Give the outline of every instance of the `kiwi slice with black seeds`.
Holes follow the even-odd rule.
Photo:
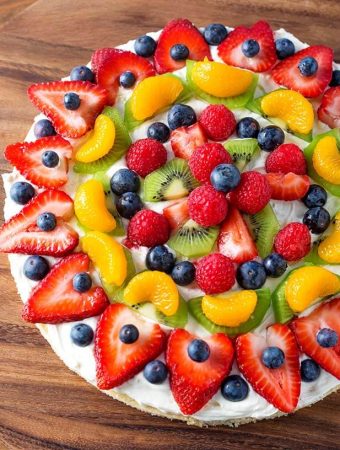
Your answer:
[[[234,163],[239,170],[243,170],[246,165],[253,159],[260,150],[257,139],[248,138],[250,139],[237,139],[229,140],[224,143],[224,146],[232,158]]]
[[[174,328],[183,328],[187,324],[188,318],[188,307],[186,301],[180,297],[179,305],[178,309],[174,315],[168,316],[164,315],[162,312],[158,311],[156,307],[151,303],[143,303],[132,306],[132,309],[136,311],[140,314],[147,318],[155,321],[169,327]]]

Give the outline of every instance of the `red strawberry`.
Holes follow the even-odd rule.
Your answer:
[[[197,362],[191,359],[188,354],[188,346],[196,337],[183,329],[177,329],[172,331],[168,340],[168,344],[166,354],[166,360],[169,371],[170,385],[172,393],[183,414],[193,414],[200,410],[217,392],[224,378],[228,375],[232,365],[234,352],[232,344],[230,340],[225,334],[219,333],[213,335],[204,340],[209,345],[210,353],[208,359],[203,362]]]
[[[53,125],[57,132],[63,136],[73,138],[79,138],[92,128],[96,118],[108,101],[108,93],[104,88],[86,81],[57,81],[30,85],[28,91],[28,95],[33,104],[52,121]],[[80,105],[78,109],[74,110],[69,110],[64,107],[64,95],[70,92],[78,94],[80,98]]]
[[[240,263],[251,260],[257,257],[258,255],[257,249],[246,224],[241,214],[235,207],[230,207],[226,220],[222,223],[218,240],[218,251],[232,260],[233,262]]]
[[[325,93],[317,112],[319,120],[326,124],[331,128],[335,128],[340,127],[340,86],[339,86],[328,89]]]
[[[267,328],[266,338],[258,334],[253,333],[249,333],[239,336],[236,341],[236,355],[239,368],[242,373],[256,392],[281,411],[287,413],[292,412],[296,407],[299,399],[300,389],[299,353],[293,333],[288,326],[280,324],[275,324]],[[285,360],[281,367],[274,369],[267,368],[261,360],[263,350],[269,346],[274,346],[279,348],[284,352]]]
[[[333,51],[331,48],[324,46],[312,46],[305,49],[301,50],[277,64],[272,71],[272,77],[277,84],[282,85],[290,89],[296,90],[306,97],[317,97],[322,94],[322,93],[330,82],[332,75]],[[315,74],[307,77],[302,75],[298,67],[300,61],[306,57],[311,57],[315,58],[318,64],[318,68]]]
[[[175,156],[188,160],[191,156],[195,149],[200,146],[207,142],[207,140],[201,127],[198,123],[196,123],[187,127],[180,127],[176,129],[171,132],[170,140],[171,146]]]
[[[56,190],[46,190],[37,195],[27,204],[23,207],[21,211],[10,219],[0,227],[0,251],[6,253],[41,254],[39,255],[60,256],[68,254],[78,245],[79,238],[77,233],[67,224],[63,220],[67,220],[71,218],[73,214],[73,201],[66,193]],[[50,232],[41,231],[36,225],[36,220],[39,214],[45,212],[52,212],[58,219],[56,228]]]
[[[39,187],[56,188],[63,186],[67,181],[68,161],[72,156],[72,147],[68,141],[59,136],[54,136],[50,137],[44,137],[39,139],[34,142],[26,142],[13,144],[6,147],[4,154],[5,158],[25,177],[34,184]],[[53,151],[58,154],[60,161],[59,165],[53,168],[46,167],[42,162],[42,154],[47,151]]]
[[[142,320],[125,305],[116,303],[109,306],[104,312],[100,318],[97,327],[95,341],[95,356],[96,362],[97,384],[98,388],[106,390],[120,385],[136,375],[137,373],[141,371],[148,362],[158,357],[160,353],[164,350],[166,343],[166,335],[159,325],[154,323]],[[136,326],[139,332],[139,338],[133,343],[125,344],[120,340],[119,335],[120,331],[123,326],[129,324]]]
[[[206,57],[211,58],[209,46],[198,29],[187,19],[176,19],[169,22],[162,31],[158,40],[157,46],[154,57],[156,70],[160,74],[177,70],[185,66],[185,60],[179,61],[175,61],[170,55],[171,48],[176,44],[183,44],[188,48],[189,52],[188,60],[202,60]]]
[[[273,66],[277,59],[272,29],[268,23],[264,21],[260,21],[249,28],[242,26],[236,27],[218,47],[218,56],[227,64],[251,70],[255,72],[263,72],[268,70]],[[243,42],[250,39],[256,40],[260,47],[259,53],[253,57],[246,57],[242,51],[242,46]]]
[[[297,175],[294,173],[290,172],[286,174],[276,173],[270,173],[266,174],[266,178],[270,186],[271,190],[271,199],[283,200],[288,201],[301,199],[307,192],[310,186],[310,182],[308,176],[304,175]]]
[[[62,259],[57,263],[53,267],[47,275],[33,290],[27,302],[23,308],[22,316],[24,320],[34,323],[45,323],[54,324],[79,320],[97,315],[103,312],[109,304],[108,299],[103,289],[98,286],[91,287],[87,292],[81,293],[75,290],[72,283],[74,277],[77,273],[88,272],[90,263],[89,257],[83,253],[76,253]]]
[[[306,317],[302,317],[294,320],[291,325],[297,341],[302,351],[317,362],[323,368],[340,380],[340,339],[335,347],[326,348],[321,346],[317,343],[316,336],[319,330],[323,328],[329,328],[337,332],[340,337],[340,298],[336,298],[326,303],[322,304]]]
[[[187,198],[174,203],[167,207],[163,210],[163,214],[167,219],[172,230],[176,230],[188,220],[189,220],[189,213],[188,202]]]

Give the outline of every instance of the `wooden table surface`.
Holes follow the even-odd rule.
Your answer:
[[[0,448],[33,450],[38,449],[176,449],[339,449],[340,411],[340,394],[335,394],[311,408],[307,408],[289,417],[242,426],[237,429],[222,428],[197,429],[181,423],[153,417],[126,406],[103,395],[67,369],[50,348],[35,328],[22,322],[20,318],[20,301],[8,269],[7,257],[0,255],[1,304],[0,327]],[[0,0],[0,147],[23,139],[36,111],[26,98],[26,88],[30,83],[58,79],[66,74],[75,65],[88,62],[92,49],[123,43],[145,32],[162,28],[167,21],[176,16],[187,17],[201,26],[214,21],[221,21],[230,25],[251,24],[260,18],[266,18],[274,28],[283,26],[311,44],[327,44],[334,48],[336,60],[340,60],[339,26],[340,14],[339,0],[285,0],[209,0],[203,1],[151,0],[147,2],[134,0],[72,0]],[[8,171],[9,167],[1,156],[0,171]],[[1,210],[4,195],[1,190]]]

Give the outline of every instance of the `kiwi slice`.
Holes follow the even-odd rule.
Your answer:
[[[241,172],[244,168],[250,161],[254,157],[255,157],[260,150],[257,139],[248,138],[250,139],[237,139],[226,141],[223,145],[231,156],[236,166]]]
[[[256,291],[257,297],[257,303],[253,312],[247,321],[236,327],[229,327],[217,325],[205,316],[202,309],[202,297],[191,299],[188,303],[189,311],[196,320],[201,325],[208,331],[212,333],[224,333],[230,336],[236,336],[240,334],[246,333],[255,328],[261,323],[270,305],[270,298],[271,296],[269,288],[264,288]]]
[[[288,278],[292,272],[290,272],[279,284],[274,291],[272,295],[272,304],[275,317],[275,320],[280,323],[286,323],[294,317],[294,313],[288,304],[285,297],[285,290]]]
[[[187,257],[195,257],[202,256],[210,252],[217,238],[219,229],[216,227],[203,227],[199,225],[194,221],[190,219],[181,226],[170,239],[167,244],[178,253]]]
[[[184,328],[187,323],[188,319],[188,309],[187,302],[180,297],[179,307],[175,314],[171,316],[165,316],[162,312],[158,311],[156,307],[151,303],[143,303],[132,306],[132,309],[136,311],[140,314],[147,318],[155,321],[169,327],[174,328]]]
[[[193,176],[189,168],[187,161],[179,158],[175,158],[166,163],[165,165],[146,176],[143,187],[144,187],[144,201],[157,202],[167,200],[172,200],[182,198],[188,195],[192,190],[198,186],[198,183]]]

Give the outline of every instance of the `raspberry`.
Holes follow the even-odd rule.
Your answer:
[[[141,210],[132,218],[128,226],[127,237],[131,243],[143,246],[150,247],[166,243],[169,238],[170,230],[169,224],[167,220],[163,215],[151,210]]]
[[[286,174],[292,172],[298,175],[305,175],[307,172],[307,168],[306,161],[304,155],[302,151],[297,145],[293,144],[282,144],[271,153],[267,158],[265,166],[267,172],[281,173]]]
[[[228,206],[226,198],[224,194],[215,190],[211,185],[204,185],[193,190],[188,197],[189,215],[191,219],[192,219],[200,225],[205,227],[217,225],[223,221],[227,214]]]
[[[227,139],[234,131],[236,127],[236,121],[234,116],[232,112],[227,108],[223,105],[210,105],[204,109],[199,118],[199,122],[208,138],[212,140],[219,141]]]
[[[311,236],[309,230],[307,226],[301,223],[294,222],[287,225],[281,230],[277,234],[274,241],[274,248],[276,252],[280,254],[288,261],[296,261],[301,259],[309,253],[311,246]]]
[[[190,158],[189,163],[190,168],[195,178],[199,181],[203,183],[210,182],[210,175],[212,171],[216,166],[220,164],[225,163],[232,164],[232,159],[230,155],[223,146],[222,144],[218,143],[207,143],[197,148],[196,148]]]
[[[196,265],[196,280],[200,289],[207,294],[218,294],[229,290],[235,284],[235,269],[231,260],[227,257],[219,253],[214,253],[200,259]]]
[[[133,170],[142,177],[146,176],[150,173],[159,168],[166,163],[167,157],[167,153],[165,147],[159,141],[149,138],[138,140],[131,145],[128,150],[126,157],[127,165],[129,169]]]
[[[263,209],[269,201],[271,197],[271,188],[265,176],[258,172],[254,171],[249,171],[241,174],[241,181],[237,188],[229,194],[229,201],[240,210],[248,214],[255,214]]]

